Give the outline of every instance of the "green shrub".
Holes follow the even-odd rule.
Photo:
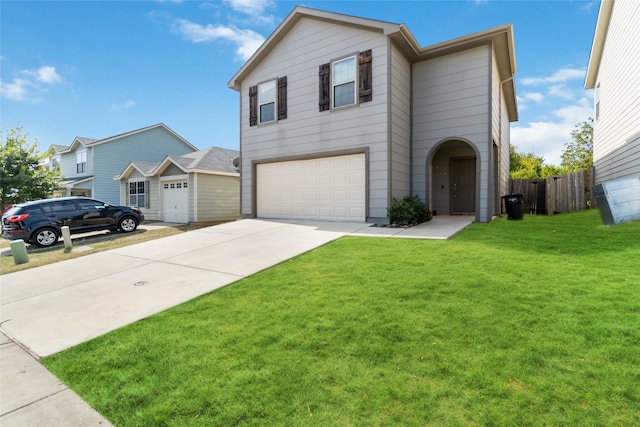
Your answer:
[[[416,194],[413,196],[407,196],[400,200],[394,198],[391,206],[387,209],[388,213],[388,217],[392,225],[401,226],[413,226],[431,220],[432,216],[431,212],[419,198]]]

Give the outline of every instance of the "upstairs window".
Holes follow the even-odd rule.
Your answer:
[[[319,111],[325,111],[362,103],[372,101],[372,50],[367,50],[358,54],[330,62],[319,67]]]
[[[275,120],[276,89],[276,80],[258,85],[259,121],[259,123],[263,123],[270,122]]]
[[[259,124],[265,124],[287,119],[287,77],[282,77],[249,88],[249,118],[250,126],[255,126]]]
[[[87,173],[87,152],[86,148],[81,150],[76,151],[76,158],[77,172],[78,174],[82,174]]]
[[[354,56],[332,63],[332,92],[333,108],[356,104],[356,57]]]
[[[60,165],[60,155],[56,155],[51,158],[51,159],[50,170],[59,169]]]

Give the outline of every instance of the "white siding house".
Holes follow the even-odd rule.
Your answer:
[[[640,174],[640,2],[635,0],[602,0],[600,7],[585,82],[585,89],[594,89],[594,132],[593,136],[595,177],[596,183]]]
[[[229,82],[229,87],[240,92],[241,213],[245,217],[285,218],[387,222],[387,210],[393,200],[416,194],[437,214],[471,214],[484,223],[500,212],[500,198],[508,188],[509,123],[518,119],[514,84],[515,60],[512,27],[507,25],[428,47],[421,47],[404,25],[366,19],[297,6]]]

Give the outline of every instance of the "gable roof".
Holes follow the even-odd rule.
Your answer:
[[[614,0],[603,0],[601,3],[597,19],[596,26],[586,74],[584,86],[585,89],[593,89],[595,86],[607,33],[612,12]]]
[[[218,147],[212,147],[181,156],[168,155],[161,162],[157,163],[138,162],[132,161],[125,168],[122,173],[114,177],[115,181],[128,177],[135,169],[144,176],[149,177],[161,174],[166,168],[173,164],[186,173],[193,173],[193,172],[210,174],[240,176],[238,170],[234,164],[234,159],[239,156],[239,152],[235,150],[226,149]]]
[[[52,145],[51,147],[58,153],[67,153],[72,151],[80,145],[87,147],[89,147],[111,142],[117,140],[154,129],[159,128],[165,131],[194,151],[198,149],[187,141],[164,124],[163,123],[159,123],[147,127],[124,133],[102,139],[96,139],[81,137],[76,137],[70,146],[67,147],[59,145]]]
[[[421,47],[406,25],[357,17],[343,14],[296,6],[292,11],[232,78],[228,83],[229,88],[239,91],[241,87],[241,83],[303,17],[362,29],[379,33],[389,37],[411,62],[418,62],[458,52],[479,46],[490,44],[494,47],[500,80],[507,84],[504,92],[510,120],[515,122],[518,116],[516,98],[514,77],[516,69],[514,40],[512,23],[429,46]]]
[[[210,148],[181,156],[176,159],[179,160],[189,161],[189,163],[184,165],[189,171],[210,170],[221,172],[237,173],[237,169],[232,162],[239,156],[239,152],[235,150],[226,149],[218,147],[210,147]]]

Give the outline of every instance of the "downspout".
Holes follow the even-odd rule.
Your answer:
[[[498,149],[501,153],[503,141],[502,128],[502,118],[503,114],[502,109],[502,96],[503,86],[505,83],[514,79],[514,72],[510,76],[500,81],[499,86],[499,126],[498,145]],[[500,162],[503,156],[498,155],[498,176],[501,173]],[[501,203],[499,211],[502,213],[502,203]],[[499,195],[495,195],[496,198]],[[507,190],[510,191],[510,189]]]

